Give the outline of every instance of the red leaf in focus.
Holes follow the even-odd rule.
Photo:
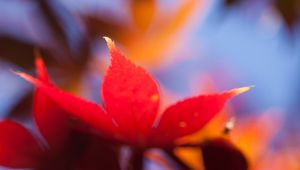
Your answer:
[[[134,141],[145,140],[144,136],[147,136],[157,115],[159,105],[159,101],[160,96],[156,82],[153,79],[145,70],[132,63],[123,56],[115,46],[113,42],[109,38],[105,37],[111,54],[111,65],[108,69],[102,87],[102,96],[108,113],[112,115],[120,127],[129,139]]]
[[[0,122],[0,132],[1,136],[0,141],[0,165],[15,168],[24,167],[22,168],[29,167],[27,168],[33,167],[35,166],[37,158],[39,157],[42,152],[42,150],[39,144],[40,143],[37,143],[35,139],[27,129],[15,122],[6,120],[7,121],[4,121]]]
[[[249,90],[251,87],[242,87],[244,88],[239,88],[228,91],[223,93],[217,94],[203,95],[186,99],[175,104],[167,108],[162,115],[159,124],[157,128],[156,135],[159,136],[158,134],[164,134],[164,135],[160,142],[166,142],[168,143],[178,138],[195,132],[200,129],[218,113],[220,112],[226,102],[232,97]]]
[[[20,76],[37,86],[40,91],[46,95],[69,114],[83,121],[99,130],[109,137],[122,142],[143,148],[156,146],[167,147],[173,147],[176,139],[195,132],[199,130],[212,118],[221,110],[226,101],[232,97],[249,90],[250,87],[239,88],[218,94],[204,95],[187,99],[170,106],[163,114],[157,127],[153,127],[157,116],[160,99],[160,96],[157,85],[151,76],[143,69],[130,62],[122,55],[109,38],[105,38],[111,53],[111,65],[108,69],[102,85],[102,94],[106,112],[98,105],[67,93],[57,88],[53,85],[47,82],[36,79],[24,73],[16,73]],[[38,64],[38,71],[41,79],[46,79],[45,67]],[[48,108],[49,112],[53,108]],[[47,108],[46,103],[43,107]]]

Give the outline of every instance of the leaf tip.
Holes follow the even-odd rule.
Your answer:
[[[23,72],[15,70],[12,70],[13,73],[22,78],[29,82],[34,83],[36,83],[36,80],[31,76]]]
[[[17,70],[11,69],[9,70],[14,74],[18,75],[18,76],[22,77],[23,74],[26,74],[22,72]]]
[[[38,70],[45,67],[45,65],[41,57],[36,57],[35,61],[35,65]]]
[[[249,86],[238,88],[231,90],[232,95],[234,96],[244,93],[248,91],[254,87],[254,85],[250,85],[252,86]]]
[[[41,58],[39,52],[36,52],[38,53],[34,56],[36,56],[35,63],[36,71],[39,79],[44,79],[42,80],[48,81],[48,76],[45,64],[42,58],[42,56]]]
[[[103,38],[106,42],[107,45],[110,50],[114,49],[115,47],[115,45],[111,38],[107,37],[108,36],[103,36]]]

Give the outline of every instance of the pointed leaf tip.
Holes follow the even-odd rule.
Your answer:
[[[40,57],[36,57],[35,61],[36,71],[39,78],[41,80],[48,82],[49,80],[46,67],[44,62],[42,58]]]
[[[44,63],[41,57],[36,57],[35,62],[36,67],[44,66]]]
[[[106,37],[108,36],[103,36],[103,38],[106,42],[109,49],[111,50],[115,48],[115,44],[114,43],[111,39],[112,38]]]
[[[35,63],[36,71],[37,69],[37,74],[41,76],[45,76],[46,72],[46,67],[44,62],[42,58],[42,56],[39,49],[38,48],[34,48]]]
[[[34,83],[37,83],[37,81],[31,76],[23,72],[19,71],[12,71],[13,73],[19,76],[27,81]]]
[[[232,93],[232,96],[236,96],[246,92],[253,88],[254,86],[253,84],[252,86],[248,86],[234,89],[233,89],[229,92]]]

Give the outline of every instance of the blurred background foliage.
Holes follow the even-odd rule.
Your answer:
[[[234,154],[242,152],[250,163],[251,169],[299,169],[300,140],[299,113],[300,94],[299,80],[299,40],[300,2],[296,0],[112,0],[9,0],[0,0],[0,87],[2,92],[0,96],[0,114],[2,118],[7,117],[25,122],[30,121],[28,117],[31,113],[32,87],[11,73],[11,69],[25,70],[33,73],[34,59],[34,51],[38,49],[45,60],[52,76],[59,85],[84,97],[99,101],[99,88],[103,74],[108,63],[108,52],[101,37],[108,36],[115,40],[127,56],[148,69],[158,79],[164,94],[163,106],[187,95],[223,90],[239,86],[256,85],[252,91],[231,103],[225,111],[198,134],[185,140],[201,140],[218,138],[230,117],[236,116],[236,126],[228,137],[234,145]],[[200,169],[203,164],[212,164],[204,158],[202,163],[199,151],[176,151],[177,156],[195,169]],[[149,162],[163,166],[164,162],[154,152],[146,155]],[[207,143],[203,156],[213,154],[218,147],[215,142]],[[242,158],[233,156],[233,159],[244,160]],[[149,167],[156,166],[150,163]]]
[[[299,1],[295,0],[265,0],[265,4],[266,3],[272,8],[276,11],[283,21],[288,30],[292,32],[296,29],[297,25],[299,25],[300,13],[300,5]],[[226,8],[230,8],[234,6],[241,7],[243,3],[244,4],[247,4],[256,3],[258,2],[247,0],[226,0],[224,1],[224,5]]]

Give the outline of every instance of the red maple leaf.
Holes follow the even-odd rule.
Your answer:
[[[171,147],[175,145],[175,140],[181,137],[198,131],[222,109],[227,100],[250,89],[250,87],[246,87],[234,89],[221,93],[195,96],[178,102],[166,108],[162,114],[158,114],[158,110],[160,101],[160,95],[157,84],[151,76],[142,68],[134,64],[121,54],[114,44],[109,38],[105,37],[107,43],[111,54],[111,64],[108,69],[104,78],[101,90],[102,97],[104,104],[104,108],[97,104],[75,96],[56,87],[42,80],[38,80],[31,76],[24,73],[17,73],[22,77],[37,86],[42,92],[53,100],[69,114],[91,125],[108,137],[124,143],[143,148],[150,147]]]
[[[109,162],[113,161],[117,162],[118,158],[116,153],[115,158],[109,144],[105,143],[99,136],[96,136],[82,130],[80,122],[74,121],[65,111],[43,92],[43,89],[37,88],[34,96],[33,109],[35,122],[41,135],[46,140],[44,141],[36,136],[19,123],[9,120],[4,120],[0,121],[0,165],[3,166],[15,168],[29,168],[46,170],[55,169],[59,170],[74,169],[74,168],[87,170],[88,169],[119,169],[117,163],[113,164],[109,164]],[[48,78],[45,67],[41,59],[37,58],[36,63],[38,76],[38,80],[50,87],[54,85],[48,80]],[[93,157],[100,158],[96,160]]]

